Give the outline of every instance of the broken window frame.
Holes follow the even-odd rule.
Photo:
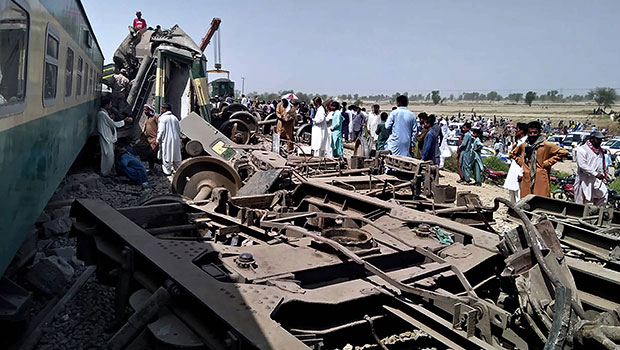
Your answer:
[[[46,107],[54,106],[56,104],[56,100],[58,96],[58,83],[60,51],[61,44],[59,31],[50,24],[48,22],[45,39],[45,44],[43,73],[43,106]],[[53,84],[48,84],[47,81],[50,76],[48,76],[48,66],[54,68],[55,68],[54,79]],[[50,54],[50,38],[56,41],[56,57]],[[54,92],[53,96],[48,97],[48,88],[54,87]]]
[[[29,54],[28,47],[30,39],[31,20],[30,11],[28,4],[20,0],[6,0],[0,6],[0,13],[10,8],[14,8],[21,12],[25,17],[25,21],[26,25],[24,38],[20,52],[21,55],[18,70],[18,89],[17,100],[13,102],[8,101],[11,97],[7,98],[7,103],[0,106],[0,119],[13,115],[22,113],[25,109],[28,83],[27,82],[28,62]],[[8,51],[7,47],[2,49],[4,50]]]

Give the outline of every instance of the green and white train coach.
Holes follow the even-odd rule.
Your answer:
[[[95,117],[99,107],[100,81],[102,72],[103,56],[81,2],[77,0],[0,0],[0,275],[4,273],[8,265],[31,230],[32,226],[91,134],[95,131]]]

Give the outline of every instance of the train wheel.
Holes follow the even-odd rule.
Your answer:
[[[213,189],[220,187],[225,187],[233,197],[242,185],[240,177],[236,170],[226,162],[218,158],[206,156],[191,158],[184,161],[174,175],[172,182],[172,188],[173,192],[195,200],[203,200],[209,198]]]
[[[236,119],[232,119],[223,123],[220,128],[220,131],[232,141],[238,144],[248,144],[251,136],[250,128],[247,123],[241,120]]]

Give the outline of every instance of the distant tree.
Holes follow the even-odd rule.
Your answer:
[[[612,88],[606,88],[598,87],[593,90],[594,101],[598,104],[599,108],[603,107],[603,112],[606,108],[610,108],[615,102],[618,97],[617,92]]]
[[[454,94],[450,94],[449,99],[450,101],[454,101],[455,97],[454,98]]]
[[[356,99],[353,103],[354,105],[362,107],[364,105],[363,101],[359,100],[361,99]]]
[[[359,95],[358,94],[354,94],[353,97],[354,100],[358,100],[359,99]]]
[[[594,90],[590,90],[585,96],[585,99],[590,101],[593,100],[594,100],[595,95]]]
[[[431,92],[432,96],[433,97],[431,97],[434,104],[437,105],[441,100],[441,96],[439,94],[439,90],[434,90]]]
[[[500,95],[495,91],[490,91],[487,95],[488,100],[493,101],[497,101],[501,100],[501,95]]]
[[[537,98],[537,94],[536,93],[532,91],[528,91],[525,96],[525,103],[529,105],[527,106],[531,106],[532,102]]]
[[[425,98],[425,101],[430,101],[431,99],[431,93],[428,93]]]
[[[550,90],[552,91],[547,91],[545,100],[548,100],[552,102],[556,102],[558,99],[558,91],[556,90]]]
[[[508,97],[509,100],[513,100],[517,103],[523,98],[523,94],[521,93],[511,93],[513,94],[509,94]]]

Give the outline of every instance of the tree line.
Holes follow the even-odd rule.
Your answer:
[[[252,97],[257,96],[259,100],[269,101],[278,100],[282,96],[289,93],[294,93],[303,101],[310,102],[314,97],[319,96],[324,100],[331,97],[335,97],[343,101],[349,101],[355,104],[360,104],[364,102],[380,102],[389,101],[394,104],[397,96],[402,95],[408,96],[410,101],[417,102],[431,102],[434,104],[439,104],[448,101],[479,101],[483,102],[504,101],[511,101],[517,103],[522,102],[530,106],[534,101],[547,102],[587,102],[592,101],[596,102],[599,107],[604,110],[611,107],[618,98],[618,94],[614,88],[604,87],[598,87],[591,90],[584,95],[575,94],[571,95],[560,94],[558,90],[550,90],[543,94],[538,94],[532,90],[525,93],[513,93],[503,96],[496,91],[489,91],[488,93],[474,92],[464,92],[456,96],[452,94],[442,97],[439,90],[434,90],[425,95],[423,94],[410,94],[407,92],[396,92],[390,95],[382,94],[373,95],[345,94],[334,96],[323,94],[296,92],[292,90],[281,90],[276,93],[261,93],[253,92],[248,95]]]

